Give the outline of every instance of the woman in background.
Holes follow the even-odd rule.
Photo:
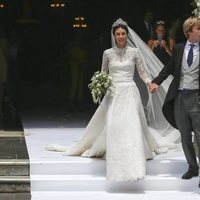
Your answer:
[[[170,58],[172,54],[172,50],[174,45],[174,39],[170,38],[168,38],[167,33],[166,27],[164,22],[162,21],[158,21],[156,24],[155,30],[154,33],[154,37],[148,41],[148,45],[159,59],[165,66],[169,61]]]

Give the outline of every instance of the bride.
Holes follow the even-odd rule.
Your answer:
[[[147,87],[151,90],[151,80],[160,70],[162,65],[158,60],[133,30],[129,28],[126,22],[121,19],[119,19],[112,24],[112,33],[113,47],[104,51],[102,65],[102,71],[108,72],[112,78],[112,84],[107,91],[102,101],[86,128],[83,136],[79,142],[67,147],[56,145],[50,145],[46,147],[47,150],[56,151],[64,151],[66,155],[89,157],[100,157],[106,159],[107,179],[117,181],[139,180],[144,178],[146,174],[146,160],[154,158],[156,154],[168,151],[169,148],[172,147],[179,138],[177,133],[172,133],[173,129],[165,120],[162,114],[161,109],[168,83],[162,88],[160,88],[158,93],[153,96],[151,94],[142,96],[142,99],[147,98],[148,104],[143,106],[141,99],[141,95],[143,95],[143,91],[139,91],[135,81],[133,79],[134,74],[136,67],[140,77],[144,82]],[[147,116],[145,116],[144,107],[147,109]]]

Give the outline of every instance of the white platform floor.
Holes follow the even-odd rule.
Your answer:
[[[188,180],[183,180],[179,177],[188,169],[182,151],[167,153],[159,155],[153,160],[147,162],[147,175],[145,179],[137,182],[116,183],[110,182],[105,179],[105,160],[85,158],[65,156],[60,152],[51,152],[45,150],[45,146],[49,144],[57,144],[66,145],[78,140],[83,132],[83,128],[67,128],[62,126],[54,128],[49,123],[49,129],[47,123],[43,129],[42,126],[32,125],[28,123],[24,123],[26,139],[31,165],[31,186],[32,200],[84,200],[113,200],[141,200],[165,200],[169,199],[184,200],[200,200],[200,190],[198,187],[199,178],[198,177]]]

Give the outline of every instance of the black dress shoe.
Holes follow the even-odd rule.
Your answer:
[[[192,179],[190,178],[194,177],[198,176],[198,172],[193,172],[195,171],[188,170],[184,175],[183,173],[182,179]]]

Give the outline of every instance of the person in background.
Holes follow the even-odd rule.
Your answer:
[[[145,43],[147,43],[149,39],[151,39],[153,36],[153,27],[152,23],[153,19],[153,12],[150,10],[149,10],[145,12],[144,15],[144,19],[143,23],[144,21],[143,26],[144,24],[143,30],[139,33],[138,33]]]
[[[174,39],[168,37],[166,28],[165,23],[164,21],[157,21],[154,32],[154,34],[153,38],[150,39],[147,44],[152,50],[162,63],[165,65],[169,62],[170,56],[172,55],[172,51],[174,44]]]
[[[83,103],[84,93],[84,86],[85,70],[87,57],[87,53],[85,49],[83,44],[84,42],[81,35],[77,34],[76,36],[75,34],[75,38],[69,49],[69,57],[70,63],[69,61],[70,71],[70,79],[69,98],[69,102],[70,110],[73,111],[81,111],[81,104]]]

